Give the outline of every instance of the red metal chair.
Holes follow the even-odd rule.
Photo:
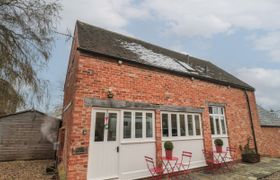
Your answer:
[[[191,159],[192,157],[192,152],[184,151],[183,150],[181,157],[181,161],[175,164],[176,168],[177,166],[178,171],[179,171],[183,170],[183,174],[187,177],[187,175],[190,179],[189,173],[190,174],[189,168]]]
[[[237,148],[233,147],[227,147],[226,149],[227,153],[225,157],[225,159],[227,163],[227,164],[231,165],[232,168],[234,166],[237,161]]]
[[[205,158],[205,160],[208,166],[207,167],[207,171],[212,172],[210,173],[214,173],[216,172],[222,167],[222,163],[217,159],[216,158],[213,152],[214,151],[208,151],[202,150]]]
[[[163,171],[162,167],[156,167],[154,164],[153,158],[149,157],[150,156],[145,156],[145,160],[146,160],[147,167],[152,176],[152,179],[162,179],[163,174],[164,170]]]

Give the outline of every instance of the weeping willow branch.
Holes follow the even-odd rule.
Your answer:
[[[6,82],[16,90],[16,95],[13,100],[20,99],[20,103],[16,103],[17,106],[25,104],[30,97],[40,103],[47,91],[47,82],[40,79],[37,73],[46,67],[50,56],[51,49],[53,45],[54,37],[54,32],[56,28],[56,25],[59,19],[59,13],[61,9],[60,3],[55,0],[0,0],[0,79]]]

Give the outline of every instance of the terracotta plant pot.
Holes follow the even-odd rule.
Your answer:
[[[167,160],[168,159],[172,159],[172,150],[165,150]]]
[[[216,152],[221,153],[222,151],[222,146],[216,146]]]

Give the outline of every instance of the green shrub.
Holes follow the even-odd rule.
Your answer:
[[[250,148],[250,143],[251,139],[249,136],[247,139],[247,142],[244,146],[243,148],[242,145],[239,145],[239,148],[242,154],[256,154],[255,150],[253,149],[255,148]]]
[[[165,151],[166,150],[173,150],[174,146],[173,148],[173,143],[170,141],[166,141],[164,144]]]
[[[223,141],[220,139],[215,139],[214,142],[215,145],[218,146],[223,146]]]

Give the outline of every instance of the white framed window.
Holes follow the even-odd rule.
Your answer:
[[[163,139],[167,139],[169,138],[173,139],[196,138],[202,138],[202,134],[201,115],[196,113],[185,113],[165,112],[161,112],[162,136]]]
[[[121,131],[121,138],[122,142],[133,142],[154,140],[155,134],[155,116],[153,111],[148,111],[126,110],[122,110]]]
[[[211,132],[212,136],[227,136],[227,127],[226,123],[224,107],[212,106],[210,106],[209,109],[210,122]]]

